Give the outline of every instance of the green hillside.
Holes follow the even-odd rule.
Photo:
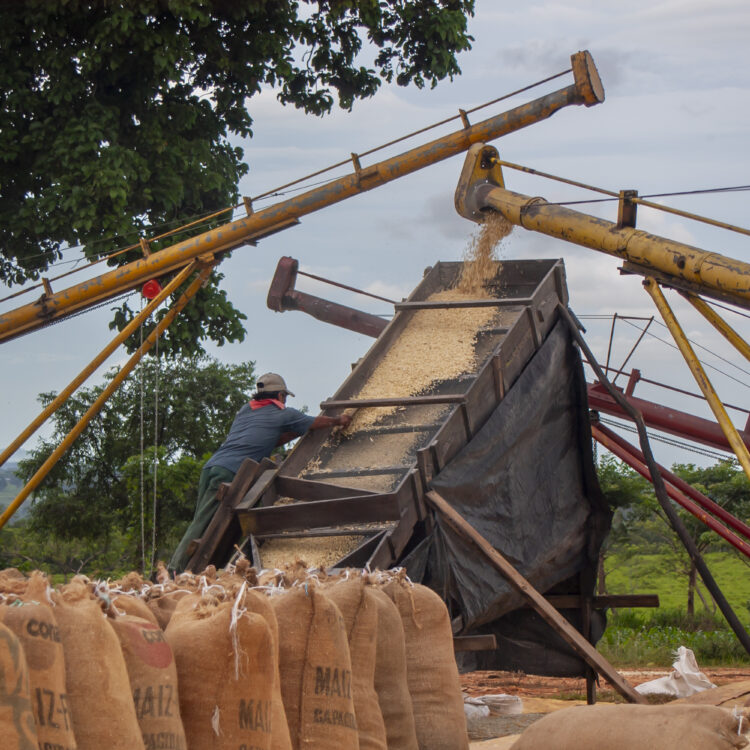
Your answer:
[[[652,554],[639,554],[627,558],[622,555],[610,555],[605,562],[607,590],[609,594],[659,594],[661,609],[686,609],[687,599],[687,576],[674,569],[674,564],[666,555]],[[709,552],[704,556],[707,564],[722,591],[742,622],[750,627],[750,567],[734,554],[722,552]],[[713,611],[713,604],[704,587],[699,580],[701,592]],[[700,599],[696,595],[695,604],[696,614],[705,609]]]

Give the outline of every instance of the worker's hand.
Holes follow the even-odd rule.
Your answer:
[[[349,414],[343,414],[338,417],[338,425],[339,425],[345,428],[351,424],[352,419]]]

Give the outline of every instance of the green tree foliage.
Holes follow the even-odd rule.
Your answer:
[[[0,280],[10,284],[38,278],[67,246],[82,246],[87,257],[97,258],[187,220],[237,203],[237,182],[249,169],[231,136],[252,136],[248,101],[266,85],[277,89],[279,100],[315,115],[328,114],[336,103],[349,110],[356,100],[374,95],[383,81],[421,87],[460,73],[455,55],[471,47],[466,18],[473,14],[474,0],[246,0],[237,3],[214,0],[112,0],[30,0],[0,5]],[[216,288],[217,274],[191,305],[196,312],[181,321],[166,337],[165,351],[197,352],[205,336],[218,342],[243,340],[242,316]],[[115,320],[120,328],[133,314],[124,305]],[[140,256],[133,250],[107,262],[124,263]]]
[[[251,391],[255,380],[253,362],[228,366],[204,355],[187,358],[143,361],[141,370],[123,384],[48,476],[37,491],[29,516],[28,531],[39,539],[50,537],[75,547],[95,560],[97,550],[119,549],[120,565],[140,568],[145,553],[148,565],[154,528],[157,540],[156,557],[168,555],[179,539],[195,507],[197,483],[203,462],[222,442],[235,415]],[[63,436],[67,434],[104,386],[81,389],[75,398],[69,399],[54,416],[54,433],[50,440],[40,440],[30,457],[19,463],[19,475],[28,480]],[[48,393],[40,396],[42,404],[49,403],[54,394]],[[154,518],[154,476],[156,476],[156,514]],[[141,453],[141,418],[143,422],[143,457]],[[115,375],[111,370],[106,381]]]
[[[695,609],[695,595],[699,595],[707,609],[714,609],[711,602],[706,600],[699,587],[695,567],[670,524],[655,496],[652,485],[608,453],[599,462],[598,473],[603,492],[615,511],[610,538],[605,552],[616,552],[619,559],[626,560],[634,555],[659,554],[660,566],[666,564],[687,580],[686,611],[693,616]],[[672,472],[746,523],[750,517],[750,483],[741,468],[731,461],[721,461],[710,467],[698,467],[693,464],[676,464],[672,466]],[[693,515],[679,506],[674,506],[700,553],[712,550],[735,551],[725,541]]]

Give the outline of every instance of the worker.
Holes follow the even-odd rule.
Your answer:
[[[243,461],[248,458],[258,461],[270,456],[274,448],[302,435],[308,431],[335,426],[348,426],[352,418],[346,414],[336,417],[317,416],[312,417],[286,405],[287,396],[294,396],[280,375],[268,372],[256,381],[256,391],[249,402],[241,407],[234,420],[225,441],[204,465],[200,477],[197,502],[194,518],[173,555],[169,565],[170,570],[178,573],[184,570],[192,554],[188,549],[192,541],[202,536],[218,507],[217,494],[221,484],[231,482]]]

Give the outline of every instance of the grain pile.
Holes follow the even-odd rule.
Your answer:
[[[458,308],[419,310],[414,312],[408,324],[375,369],[367,382],[353,398],[364,399],[383,397],[406,397],[426,392],[434,383],[452,379],[475,370],[477,366],[474,349],[477,333],[491,322],[497,311],[489,308]],[[366,429],[396,410],[396,406],[358,409],[346,433],[350,434]],[[490,296],[487,291],[467,292],[454,288],[439,291],[429,296],[428,301],[454,301],[485,298]]]
[[[260,549],[263,566],[269,569],[281,569],[287,563],[297,558],[302,558],[312,567],[322,569],[329,567],[342,558],[364,541],[364,537],[352,535],[335,536],[276,538],[267,540]]]

